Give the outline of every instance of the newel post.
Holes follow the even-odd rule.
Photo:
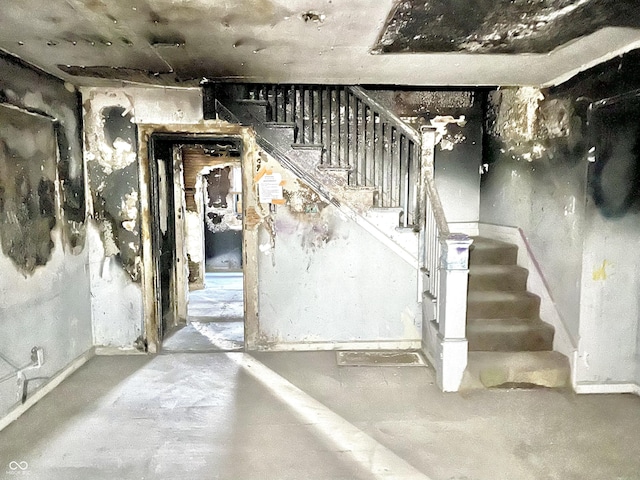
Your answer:
[[[465,234],[450,234],[441,241],[440,282],[438,313],[437,372],[438,387],[445,392],[453,392],[458,391],[467,365],[468,349],[468,343],[466,337],[466,322],[469,250],[473,240]]]

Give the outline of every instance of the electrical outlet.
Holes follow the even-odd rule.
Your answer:
[[[35,367],[40,367],[43,365],[44,361],[44,352],[42,347],[36,347],[34,346],[31,351],[31,359]]]

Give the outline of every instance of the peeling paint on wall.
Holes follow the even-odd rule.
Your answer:
[[[505,88],[494,91],[489,96],[489,107],[487,113],[487,131],[490,141],[496,141],[501,154],[509,156],[515,160],[531,162],[542,159],[552,159],[563,152],[573,152],[577,156],[582,156],[584,145],[584,137],[583,126],[586,121],[584,113],[576,111],[576,103],[567,97],[553,95],[532,87]]]
[[[126,95],[120,94],[97,101],[98,97],[92,96],[85,103],[85,134],[87,166],[92,198],[93,215],[101,229],[101,236],[104,246],[106,256],[116,256],[134,281],[138,281],[140,277],[139,236],[139,218],[137,153],[137,143],[133,112],[133,100]]]
[[[532,87],[509,89],[499,89],[490,94],[491,120],[489,127],[489,133],[500,138],[507,145],[509,150],[516,150],[531,143],[538,138],[538,112],[539,102],[545,98],[540,90]],[[531,152],[522,153],[528,161],[532,159]]]
[[[59,80],[21,64],[15,59],[10,59],[0,51],[0,64],[3,74],[0,80],[0,101],[51,119],[55,131],[54,136],[57,146],[57,178],[56,187],[59,193],[62,214],[59,219],[62,227],[64,248],[74,254],[80,254],[84,247],[86,233],[85,224],[85,190],[80,128],[80,101],[74,87],[68,88]]]
[[[452,151],[456,145],[463,143],[468,139],[462,130],[467,123],[467,116],[472,110],[477,101],[478,92],[468,91],[438,91],[416,90],[388,90],[369,90],[368,93],[380,103],[393,112],[405,122],[417,130],[423,125],[431,126],[437,129],[436,144],[440,145],[440,151]]]

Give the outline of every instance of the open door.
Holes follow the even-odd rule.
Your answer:
[[[173,175],[174,179],[173,186],[175,235],[174,233],[175,245],[175,254],[176,260],[174,271],[174,302],[176,325],[187,323],[188,280],[189,276],[187,254],[186,230],[185,226],[186,220],[185,189],[183,158],[182,150],[183,146],[179,144],[175,144],[172,149]]]
[[[201,127],[180,126],[178,132],[156,131],[157,126],[141,126],[140,155],[150,160],[141,164],[141,206],[143,281],[145,317],[145,337],[150,352],[171,351],[167,343],[179,334],[200,328],[199,333],[208,340],[204,351],[244,350],[246,344],[253,345],[257,330],[257,268],[252,262],[247,268],[247,258],[256,258],[258,251],[258,229],[246,229],[244,218],[246,186],[250,182],[252,171],[244,166],[254,158],[245,153],[245,129],[239,125],[220,135],[201,134]],[[190,322],[188,305],[190,294],[204,296],[207,312]],[[218,226],[208,232],[215,235],[221,233],[210,247],[217,255],[208,255],[204,229],[213,224]],[[220,202],[216,202],[216,178],[231,183],[227,192],[219,192]],[[222,265],[217,265],[220,250],[224,252]],[[229,249],[229,237],[233,237],[233,247]],[[209,305],[219,305],[220,313]],[[217,295],[232,295],[225,300]],[[218,291],[210,295],[205,289]],[[226,336],[231,329],[234,338]],[[194,235],[196,229],[200,232],[196,239]],[[189,351],[194,351],[193,345],[188,345]]]

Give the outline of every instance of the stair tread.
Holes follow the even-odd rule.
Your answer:
[[[306,150],[304,149],[313,150],[324,150],[324,147],[325,148],[323,144],[310,144],[292,143],[291,146],[293,149]]]
[[[477,236],[472,236],[473,241],[472,246],[476,248],[482,249],[505,248],[518,248],[517,245],[510,243],[485,237]]]
[[[518,249],[517,245],[508,243],[502,241],[490,239],[485,237],[472,237],[473,241],[470,247],[469,256],[469,264],[473,266],[478,265],[517,265],[517,255]]]
[[[498,291],[472,291],[468,293],[468,302],[488,302],[499,301],[504,302],[521,300],[526,299],[534,299],[539,298],[538,296],[525,290],[525,291],[514,292]]]
[[[399,213],[403,211],[403,207],[381,207],[377,206],[370,209],[369,209],[368,213],[383,212],[383,213],[390,212],[397,212]],[[375,187],[364,187],[367,188],[377,188]]]
[[[511,317],[509,318],[473,318],[468,320],[467,325],[467,329],[494,328],[500,329],[519,328],[525,329],[532,328],[553,328],[551,325],[543,321],[539,318],[533,317],[529,318],[517,317]]]
[[[263,106],[267,106],[268,104],[269,103],[265,100],[259,99],[239,99],[235,101],[240,104],[257,105]]]
[[[529,272],[526,268],[515,265],[484,264],[480,264],[476,265],[469,265],[469,274],[481,275],[496,274],[502,274],[514,272]]]
[[[316,167],[320,170],[339,171],[346,171],[348,172],[353,170],[353,168],[349,166],[335,166],[319,165]]]
[[[537,351],[531,352],[527,351],[521,352],[469,352],[468,357],[468,365],[476,367],[493,366],[512,369],[518,368],[526,370],[535,370],[553,368],[568,368],[568,358],[564,355],[558,352],[549,350],[550,351]]]
[[[297,126],[296,123],[290,122],[264,122],[265,127],[278,128],[294,128]]]

